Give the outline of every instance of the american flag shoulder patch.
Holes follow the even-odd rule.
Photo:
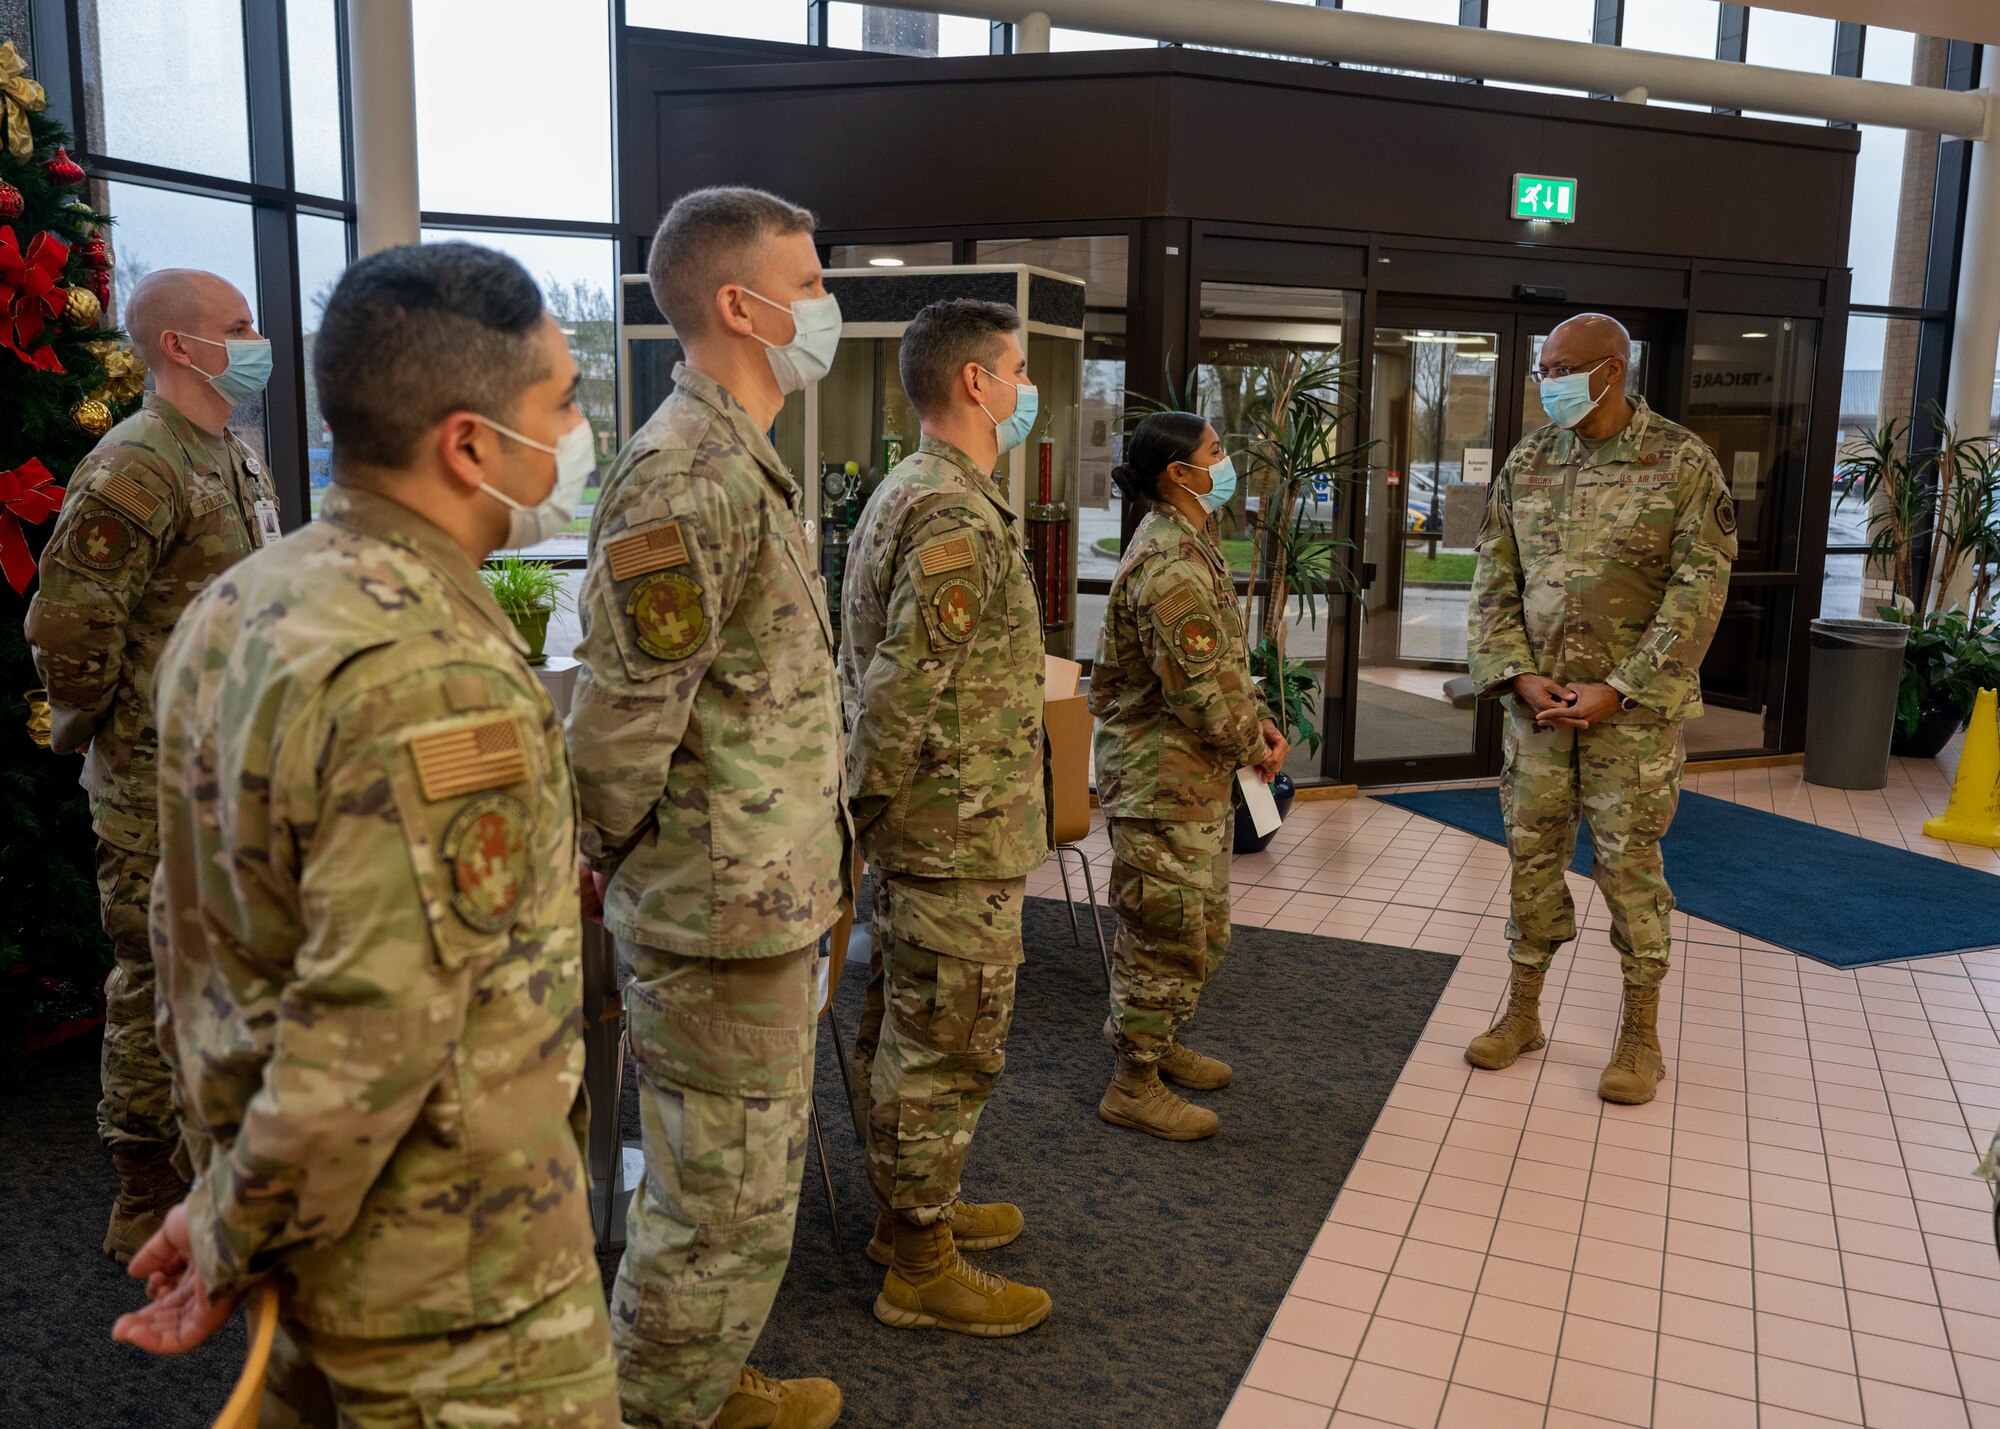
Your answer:
[[[975,561],[971,537],[967,535],[960,535],[933,542],[921,548],[918,554],[918,563],[923,576],[931,577],[970,567]]]
[[[672,520],[661,526],[619,537],[607,545],[606,552],[611,577],[614,582],[620,582],[649,572],[687,563],[689,555],[680,520]]]
[[[474,724],[467,724],[414,737],[408,743],[425,799],[433,802],[471,792],[508,785],[526,779],[528,772],[527,756],[516,721],[506,716]]]
[[[1155,609],[1156,618],[1162,622],[1171,625],[1199,606],[1199,597],[1190,586],[1182,586],[1163,599]]]
[[[142,524],[149,524],[160,504],[160,498],[123,473],[113,473],[94,490],[97,496]]]

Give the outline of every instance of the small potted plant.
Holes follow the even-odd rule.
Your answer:
[[[523,558],[515,553],[483,567],[480,573],[485,586],[529,647],[528,664],[539,665],[546,663],[545,644],[550,616],[567,605],[568,595],[560,573],[550,562]]]

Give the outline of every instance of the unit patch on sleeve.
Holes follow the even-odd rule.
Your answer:
[[[477,932],[498,933],[510,925],[526,890],[528,867],[528,811],[520,801],[505,793],[488,793],[471,800],[450,820],[438,850],[452,877],[451,905],[461,920]]]
[[[700,586],[691,578],[677,572],[661,572],[645,576],[632,590],[623,608],[632,621],[639,648],[659,660],[674,661],[682,660],[700,648],[709,629]]]
[[[409,746],[426,800],[433,802],[479,790],[496,788],[521,781],[528,776],[528,760],[516,721],[503,717],[475,725],[464,725],[414,737]]]
[[[136,533],[131,523],[115,512],[99,509],[82,516],[69,539],[68,548],[71,555],[86,567],[100,571],[114,569],[121,565],[136,543]]]
[[[931,598],[937,617],[937,629],[948,640],[959,645],[969,641],[976,630],[980,614],[980,594],[966,579],[951,579],[943,583]]]
[[[975,560],[971,538],[967,535],[960,535],[933,542],[921,548],[918,554],[919,567],[924,577],[932,577],[971,567]]]
[[[1174,642],[1188,667],[1204,666],[1215,658],[1221,647],[1220,633],[1215,622],[1205,615],[1191,615],[1182,619],[1174,631]]]
[[[620,537],[607,545],[606,552],[611,579],[617,583],[650,572],[688,563],[688,551],[680,522],[675,520],[658,527]]]

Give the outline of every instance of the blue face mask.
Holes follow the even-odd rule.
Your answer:
[[[995,423],[998,452],[1005,453],[1023,444],[1031,433],[1038,414],[1038,389],[1032,385],[1016,386],[1017,402],[1011,415],[1004,420],[996,418],[980,403],[981,409]],[[1010,385],[996,374],[983,368],[979,369],[1004,385]]]
[[[1562,428],[1572,429],[1588,417],[1602,400],[1602,396],[1594,398],[1590,395],[1591,373],[1607,359],[1600,359],[1598,363],[1585,370],[1544,378],[1540,384],[1540,399],[1545,411],[1552,421]]]
[[[219,341],[181,332],[183,339],[223,347],[228,355],[223,371],[211,374],[196,368],[218,394],[235,407],[260,393],[268,385],[273,369],[271,343],[265,339],[233,339]]]
[[[1197,498],[1204,509],[1211,513],[1219,511],[1231,501],[1237,490],[1238,480],[1232,460],[1226,454],[1223,460],[1206,469],[1212,483],[1211,489]]]

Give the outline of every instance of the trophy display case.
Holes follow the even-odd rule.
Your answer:
[[[1085,286],[1077,279],[1021,264],[828,270],[825,286],[840,300],[843,338],[827,377],[787,401],[772,430],[773,445],[803,486],[804,511],[835,611],[845,573],[847,534],[885,473],[916,447],[920,431],[897,375],[901,341],[908,324],[925,305],[945,298],[974,298],[1011,304],[1023,315],[1030,379],[1039,391],[1039,417],[1027,443],[1001,457],[997,483],[1017,516],[1042,605],[1045,641],[1051,654],[1073,656],[1078,477],[1081,442]],[[621,280],[619,315],[623,378],[620,388],[620,439],[628,439],[672,389],[671,372],[682,351],[641,274]]]

